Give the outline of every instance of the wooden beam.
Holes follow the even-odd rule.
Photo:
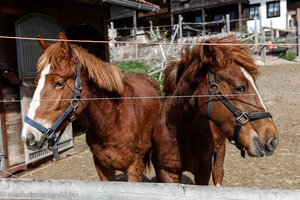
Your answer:
[[[297,51],[297,55],[300,56],[300,8],[297,8],[296,13],[297,28],[297,32],[296,35],[298,36],[298,40],[297,38],[298,42]]]
[[[294,30],[284,29],[277,28],[266,26],[262,26],[263,29],[268,29],[277,31],[286,32],[292,32],[290,33],[294,32]]]
[[[239,18],[238,22],[239,26],[239,31],[243,30],[242,29],[242,4],[240,1],[238,4],[238,20]]]
[[[173,184],[151,183],[140,183],[118,182],[84,181],[58,180],[44,180],[36,181],[32,180],[10,179],[2,179],[0,183],[0,198],[11,199],[85,199],[91,200],[96,199],[106,200],[113,199],[120,199],[134,200],[138,199],[149,200],[178,200],[189,199],[202,200],[206,199],[215,200],[234,200],[263,199],[281,200],[296,199],[300,196],[300,189],[289,190],[248,188],[234,187],[197,186],[195,185]]]

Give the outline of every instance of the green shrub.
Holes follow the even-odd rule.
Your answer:
[[[279,56],[281,58],[285,59],[289,61],[294,61],[296,59],[297,55],[295,52],[288,51],[284,53]]]
[[[113,63],[117,66],[125,73],[134,73],[132,72],[141,73],[148,73],[146,72],[154,66],[149,66],[148,64],[138,61],[121,61],[119,62]],[[162,80],[159,81],[159,73],[156,74],[152,76],[160,85],[162,84]]]
[[[122,61],[114,63],[125,73],[129,73],[136,72],[146,73],[148,66],[145,64],[141,62],[137,61]]]

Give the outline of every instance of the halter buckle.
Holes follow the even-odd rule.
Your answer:
[[[45,131],[45,136],[47,140],[49,140],[53,137],[54,133],[52,129],[50,128],[49,127],[46,133]]]
[[[75,85],[76,89],[81,90],[82,88],[81,79],[77,77],[75,80]]]
[[[209,85],[209,93],[212,94],[218,94],[219,92],[219,85],[215,82],[211,82]]]
[[[239,116],[238,115],[236,120],[240,125],[244,125],[249,122],[249,117],[247,112],[242,112]]]

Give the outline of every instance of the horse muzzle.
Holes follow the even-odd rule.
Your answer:
[[[249,156],[258,157],[269,156],[273,154],[276,148],[278,143],[278,139],[276,137],[272,138],[270,138],[266,144],[263,144],[259,138],[258,137],[254,137],[253,140],[253,148],[252,148],[248,150],[248,154]]]
[[[44,146],[46,138],[43,134],[38,140],[38,138],[34,133],[28,132],[24,142],[26,145],[28,149],[32,150],[36,150],[40,149],[45,146],[45,144]]]

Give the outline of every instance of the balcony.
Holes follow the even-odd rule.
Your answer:
[[[174,13],[183,12],[187,11],[196,10],[199,8],[206,8],[219,7],[225,5],[236,4],[240,2],[247,3],[248,3],[248,0],[175,0],[171,1],[171,12]]]

